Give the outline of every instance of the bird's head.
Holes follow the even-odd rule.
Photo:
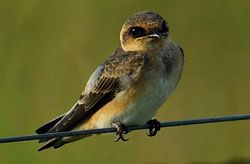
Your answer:
[[[161,48],[161,46],[164,46],[166,42],[169,37],[169,28],[167,22],[159,15],[155,13],[147,11],[143,11],[135,14],[130,17],[124,24],[120,33],[120,36],[121,46],[124,51],[150,51]]]

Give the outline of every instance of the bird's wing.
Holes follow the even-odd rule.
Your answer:
[[[117,93],[123,90],[129,86],[129,82],[136,81],[140,76],[140,72],[145,62],[145,58],[143,54],[135,53],[131,52],[129,53],[118,51],[113,54],[106,62],[99,67],[97,69],[91,76],[86,86],[84,91],[80,97],[79,101],[75,104],[71,110],[65,114],[63,118],[54,125],[48,132],[52,132],[67,131],[72,129],[78,125],[78,124],[83,122],[87,118],[88,118],[92,115],[102,107],[113,99]],[[46,141],[45,139],[41,142]]]

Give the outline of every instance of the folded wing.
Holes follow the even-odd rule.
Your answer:
[[[37,129],[36,133],[47,133],[67,131],[74,129],[78,125],[91,116],[97,111],[114,98],[117,93],[125,89],[133,82],[137,80],[140,76],[141,69],[142,69],[145,62],[145,55],[133,52],[130,53],[119,50],[117,50],[113,55],[92,74],[86,86],[84,91],[80,97],[79,101],[74,105],[70,111],[60,116]],[[51,139],[43,139],[39,141],[42,142],[47,141]]]

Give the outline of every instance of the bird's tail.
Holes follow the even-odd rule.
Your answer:
[[[90,136],[91,135],[84,135],[82,136],[66,137],[58,138],[54,138],[50,139],[42,146],[37,150],[40,151],[41,151],[48,148],[53,147],[55,149],[56,149],[64,145],[65,144],[76,141],[83,138]]]
[[[48,138],[44,139],[40,139],[39,142],[39,143],[44,142],[46,142],[43,146],[38,149],[38,151],[41,151],[48,148],[52,147],[57,148],[58,148],[65,144],[62,142],[60,142],[61,138]],[[46,123],[37,129],[36,132],[38,134],[43,134],[48,133],[50,129],[56,125],[64,116],[66,114],[64,114]]]
[[[44,142],[44,145],[39,148],[38,151],[41,151],[48,148],[53,147],[55,149],[60,147],[67,143],[75,141],[85,137],[91,136],[89,135],[85,135],[81,136],[66,137],[52,138],[40,139],[39,142],[40,143]],[[46,123],[36,130],[36,133],[39,134],[51,133],[55,131],[51,131],[52,128],[63,118],[65,114],[64,114]]]
[[[64,143],[60,142],[61,138],[53,138],[48,141],[42,146],[37,150],[40,151],[41,151],[48,148],[53,147],[54,147],[54,149],[58,148],[64,145]]]

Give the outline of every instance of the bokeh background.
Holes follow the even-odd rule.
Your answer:
[[[197,0],[167,1],[117,1],[113,0],[105,1],[84,1],[76,0],[72,1],[26,0],[0,0],[0,137],[29,134],[33,134],[35,129],[45,122],[66,111],[73,105],[78,98],[87,80],[96,67],[106,59],[119,44],[119,31],[124,21],[133,13],[144,10],[154,11],[166,18],[170,26],[172,39],[179,43],[184,49],[186,57],[184,72],[180,83],[176,90],[155,117],[162,121],[178,120],[196,118],[249,113],[250,99],[250,1],[221,0],[201,1]],[[59,163],[63,164],[74,163],[117,163],[157,164],[170,163],[227,163],[231,160],[246,159],[250,158],[250,121],[245,121],[227,123],[200,125],[186,127],[164,128],[154,139],[146,136],[146,131],[139,131],[128,133],[129,142],[113,142],[114,134],[108,134],[89,138],[67,145],[60,149],[37,152],[39,144],[35,141],[5,144],[0,144],[0,163],[34,163],[38,164],[51,163]]]

